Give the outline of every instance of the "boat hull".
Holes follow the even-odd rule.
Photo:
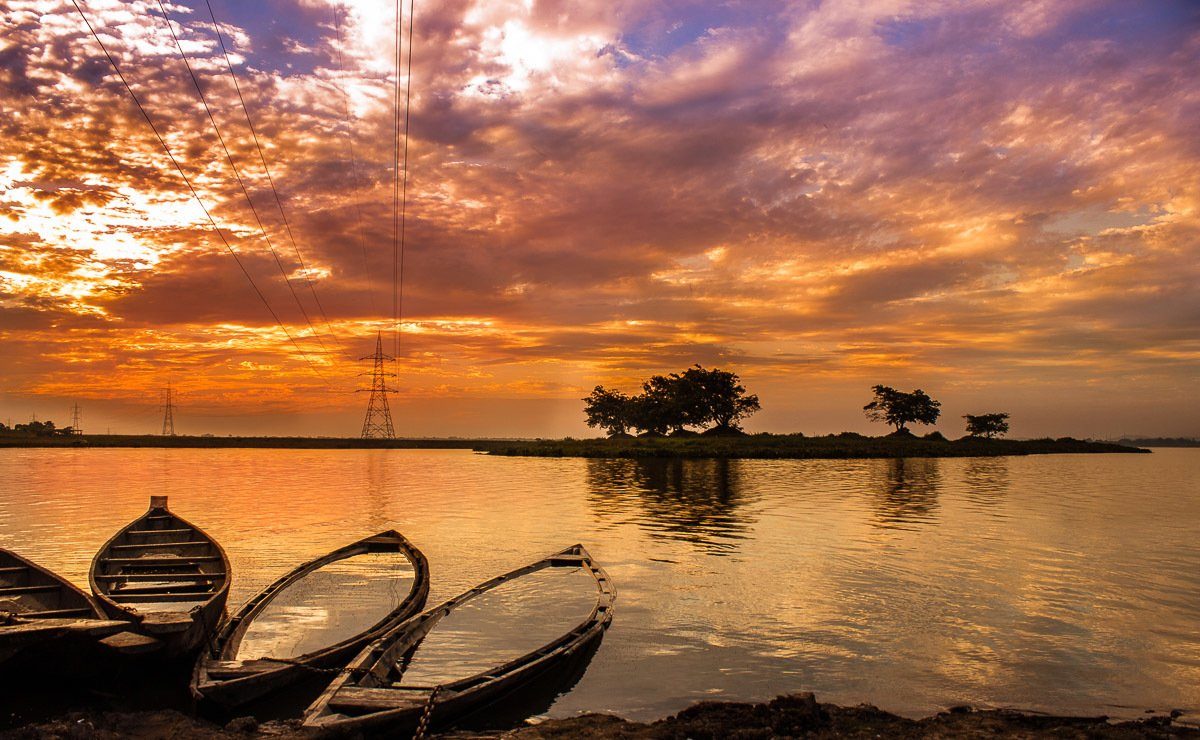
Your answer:
[[[326,673],[326,683],[369,642],[420,611],[424,606],[429,590],[429,567],[424,554],[399,533],[389,530],[364,539],[301,565],[262,591],[243,606],[218,634],[211,651],[202,653],[196,662],[191,685],[193,697],[208,711],[225,713],[259,701],[282,690]],[[328,564],[363,554],[387,552],[401,553],[412,565],[414,576],[409,594],[377,623],[363,632],[320,650],[289,660],[260,659],[238,662],[236,655],[242,637],[253,621],[277,596],[309,574]]]
[[[456,724],[500,700],[535,686],[540,679],[587,663],[611,621],[615,591],[606,575],[580,544],[549,557],[497,577],[407,621],[363,649],[305,714],[305,726],[336,734],[350,734],[366,732],[411,733],[427,710],[435,727]],[[575,628],[538,649],[479,674],[449,681],[440,686],[404,686],[394,668],[403,663],[442,619],[463,604],[492,589],[548,567],[582,567],[589,570],[597,586],[596,603],[588,617]]]
[[[127,622],[105,619],[97,604],[81,590],[61,576],[9,550],[0,548],[0,664],[4,665],[0,681],[26,675],[39,669],[76,673],[77,662],[75,658],[95,645],[96,640],[127,629]]]
[[[102,547],[93,560],[89,578],[92,590],[101,608],[110,618],[127,620],[134,630],[161,643],[154,653],[165,660],[193,654],[206,643],[224,618],[230,578],[230,563],[222,547],[204,531],[169,511],[165,497],[152,497],[148,512],[122,529]]]

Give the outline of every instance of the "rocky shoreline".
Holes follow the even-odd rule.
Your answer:
[[[456,740],[564,740],[571,737],[595,740],[716,740],[720,738],[1036,738],[1200,738],[1200,726],[1189,724],[1179,711],[1163,714],[1148,714],[1145,719],[1113,723],[1102,717],[1078,717],[1043,715],[1009,710],[977,710],[961,706],[918,720],[908,719],[868,705],[846,707],[818,702],[810,692],[779,697],[767,703],[702,702],[665,719],[649,723],[631,722],[612,715],[592,714],[546,721],[510,730],[479,732],[456,731],[435,736]],[[133,712],[70,712],[54,719],[0,731],[0,740],[67,740],[133,738],[202,740],[238,738],[315,738],[321,735],[303,730],[298,721],[258,723],[249,718],[235,719],[222,727],[172,710]]]

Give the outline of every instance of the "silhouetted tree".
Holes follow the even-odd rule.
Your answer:
[[[705,423],[706,411],[703,396],[703,390],[691,379],[677,373],[673,373],[667,376],[658,375],[653,376],[643,384],[643,395],[647,413],[651,414],[654,420],[663,422],[666,428],[673,432],[678,432],[689,426],[701,426]]]
[[[963,417],[966,421],[966,430],[971,437],[984,437],[989,439],[1006,434],[1009,430],[1008,413],[992,413],[979,415],[964,415]]]
[[[52,436],[56,434],[60,434],[62,430],[57,430],[53,421],[33,421],[23,424],[17,424],[13,426],[14,431],[34,436]]]
[[[582,399],[585,403],[586,424],[590,427],[598,427],[607,431],[610,436],[626,433],[633,421],[634,412],[632,399],[618,391],[610,391],[598,385],[588,397]]]
[[[707,370],[698,364],[685,371],[680,377],[694,406],[693,417],[688,423],[701,425],[712,422],[718,430],[741,430],[737,422],[762,409],[757,395],[747,395],[745,387],[740,384],[738,376],[734,373],[717,369]]]
[[[630,399],[632,413],[630,426],[641,430],[646,434],[662,435],[672,428],[676,421],[670,399],[665,395],[648,390]]]
[[[908,394],[883,385],[875,385],[872,389],[876,398],[862,408],[871,421],[882,421],[896,427],[896,432],[905,432],[909,423],[934,424],[940,415],[940,403],[918,389]]]
[[[612,435],[625,433],[629,429],[638,429],[651,434],[664,434],[670,431],[678,432],[689,426],[715,425],[711,432],[741,430],[737,422],[761,409],[758,396],[747,394],[735,373],[695,366],[681,373],[653,376],[642,384],[642,393],[632,397],[597,386],[584,401],[588,426],[605,428]]]

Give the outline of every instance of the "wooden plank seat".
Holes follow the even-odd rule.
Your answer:
[[[237,660],[210,661],[208,665],[208,675],[210,679],[221,680],[228,680],[253,675],[278,668],[283,661],[262,659],[241,661]]]
[[[25,566],[11,566],[9,567],[0,567],[0,575],[15,575],[27,572],[29,569]]]
[[[40,619],[53,618],[63,618],[76,616],[85,617],[89,617],[94,614],[94,610],[87,608],[73,608],[71,609],[60,609],[22,612],[19,616],[23,618],[36,618]]]
[[[135,655],[154,652],[163,648],[163,642],[153,637],[142,635],[127,631],[123,631],[105,638],[99,641],[104,647],[119,654]]]
[[[329,708],[336,709],[379,711],[415,704],[425,705],[429,692],[435,687],[429,686],[401,686],[390,688],[371,688],[355,686],[344,686],[337,691],[329,701]],[[405,696],[406,691],[416,695],[412,697]]]
[[[171,541],[167,542],[144,543],[124,545],[114,545],[110,548],[115,551],[136,551],[168,548],[185,547],[211,547],[211,543],[206,541]]]
[[[140,572],[100,575],[94,576],[99,581],[153,582],[158,581],[197,581],[201,580],[212,581],[223,577],[224,573],[212,573],[208,574],[196,571],[191,572],[167,572],[163,573],[149,572]]]
[[[0,597],[27,594],[56,592],[61,589],[61,585],[57,583],[32,585],[6,587],[0,588]]]
[[[123,566],[145,566],[158,565],[165,566],[188,565],[196,565],[202,562],[220,562],[223,558],[219,555],[211,555],[179,556],[162,555],[142,557],[126,557],[108,558],[104,561],[106,565],[118,567]]]
[[[173,529],[157,529],[135,530],[128,530],[125,534],[132,535],[162,535],[187,534],[196,530],[190,528],[177,528]]]
[[[154,594],[138,593],[130,594],[114,593],[107,595],[112,601],[120,603],[144,603],[204,601],[213,595],[213,591],[178,593],[164,593]]]
[[[110,593],[118,595],[139,594],[174,593],[202,593],[212,591],[213,587],[212,583],[177,583],[164,585],[138,585],[131,587],[114,588]]]

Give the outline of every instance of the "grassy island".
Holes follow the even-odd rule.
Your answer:
[[[954,440],[893,434],[881,437],[871,437],[848,432],[835,435],[820,436],[760,434],[739,436],[644,437],[632,438],[540,440],[528,442],[495,442],[475,448],[499,455],[643,458],[648,457],[797,459],[887,458],[906,457],[966,457],[1078,453],[1144,453],[1150,450],[1123,445],[1070,438],[1023,440],[970,437]]]
[[[655,436],[584,439],[535,439],[531,440],[430,438],[374,439],[328,437],[244,437],[132,435],[68,435],[44,436],[0,435],[0,447],[150,448],[369,449],[469,449],[477,452],[509,456],[640,458],[645,457],[801,459],[828,458],[963,457],[1077,453],[1139,453],[1147,450],[1120,444],[1063,438],[1028,440],[994,439],[970,437],[954,440],[900,434],[872,437],[847,432],[835,435],[771,434],[724,436]]]

